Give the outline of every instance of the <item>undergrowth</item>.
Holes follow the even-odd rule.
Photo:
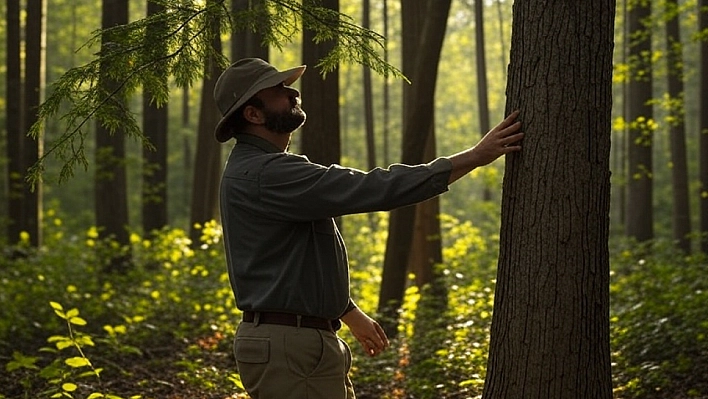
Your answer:
[[[109,255],[125,250],[110,242],[99,241],[95,228],[72,236],[50,211],[43,248],[36,250],[23,243],[7,249],[0,264],[0,398],[215,399],[246,398],[231,352],[231,342],[241,313],[235,306],[224,263],[220,229],[216,222],[201,226],[201,242],[192,244],[183,230],[169,228],[146,237],[131,235],[132,270],[123,275],[102,272]],[[495,231],[443,216],[445,264],[439,265],[440,285],[419,289],[410,284],[400,316],[400,327],[390,350],[375,358],[368,358],[344,327],[341,336],[351,345],[355,358],[351,374],[359,399],[480,398],[485,375],[493,301],[498,237]],[[623,242],[612,251],[611,336],[615,398],[708,398],[708,318],[705,311],[708,300],[708,272],[705,258],[683,256],[657,242],[650,249]],[[385,216],[349,216],[343,223],[351,260],[352,296],[369,315],[376,307],[386,235]]]

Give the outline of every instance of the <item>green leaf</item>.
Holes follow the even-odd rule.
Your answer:
[[[50,301],[50,306],[55,310],[57,310],[62,311],[63,309],[62,305],[56,302],[54,302]]]
[[[66,316],[67,318],[71,318],[75,317],[79,315],[79,313],[78,309],[74,308],[66,312]]]
[[[78,325],[82,326],[87,324],[86,320],[82,318],[78,317],[70,317],[68,320],[71,324]]]
[[[78,387],[76,384],[72,383],[66,383],[62,384],[62,389],[67,392],[74,392]]]
[[[105,395],[101,393],[92,393],[86,398],[89,399],[94,399],[105,398]]]
[[[91,365],[90,361],[86,358],[82,357],[71,357],[73,358],[69,358],[64,361],[67,365],[74,368],[78,368],[82,367],[89,366]]]
[[[35,357],[26,356],[21,353],[17,351],[13,353],[13,360],[6,364],[6,371],[11,372],[21,368],[32,369],[39,369],[35,364],[39,358]]]
[[[60,349],[60,351],[73,346],[74,345],[72,341],[68,340],[64,340],[66,341],[60,341],[56,343],[56,346],[59,351]]]

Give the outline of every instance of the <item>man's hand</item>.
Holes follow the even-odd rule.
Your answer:
[[[346,324],[354,336],[362,346],[365,352],[370,356],[376,356],[390,345],[387,337],[381,326],[357,307],[342,316],[340,320]]]
[[[453,165],[451,174],[448,183],[452,183],[476,168],[482,166],[489,164],[501,156],[513,152],[520,151],[521,147],[518,142],[523,138],[524,134],[519,131],[521,127],[521,123],[515,120],[519,116],[519,111],[514,111],[500,123],[491,130],[473,147],[469,149],[448,157]]]

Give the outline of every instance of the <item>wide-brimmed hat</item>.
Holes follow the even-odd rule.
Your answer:
[[[267,62],[258,58],[246,58],[235,62],[222,73],[216,83],[214,91],[214,98],[222,117],[215,129],[215,137],[218,142],[225,142],[232,137],[225,123],[238,109],[242,105],[260,90],[281,84],[290,85],[300,77],[307,67],[303,65],[283,71],[279,71]]]

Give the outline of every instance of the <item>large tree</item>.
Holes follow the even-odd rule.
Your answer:
[[[483,398],[524,398],[528,399],[579,398],[608,399],[612,397],[609,336],[609,252],[608,247],[610,188],[609,152],[610,148],[613,31],[615,0],[537,2],[533,0],[516,0],[514,7],[511,52],[507,90],[507,110],[520,109],[525,137],[521,153],[507,157],[503,188],[500,250],[489,356]]]

